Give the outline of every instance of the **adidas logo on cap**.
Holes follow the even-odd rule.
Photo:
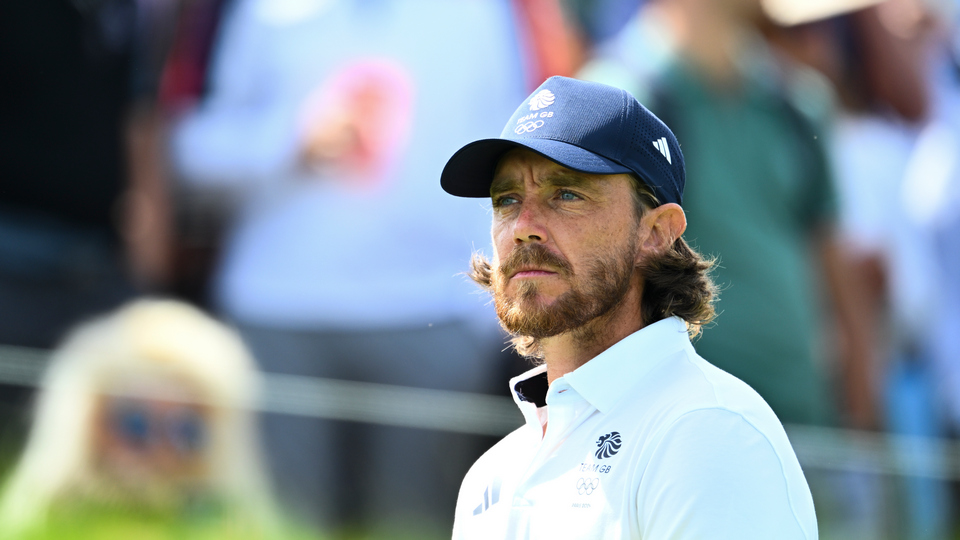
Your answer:
[[[658,140],[651,142],[666,159],[667,159],[668,163],[672,164],[672,161],[669,146],[667,142],[666,137],[662,137]]]

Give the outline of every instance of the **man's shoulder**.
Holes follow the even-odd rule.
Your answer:
[[[697,508],[690,516],[691,538],[816,538],[816,517],[812,499],[802,470],[781,426],[753,420],[734,410],[718,407],[688,411],[665,427],[641,459],[643,478],[637,487],[641,521],[649,531],[657,531],[666,526],[661,516],[683,511],[680,508]],[[656,537],[673,537],[668,533]]]
[[[689,347],[658,364],[640,384],[629,391],[610,416],[622,419],[630,419],[634,438],[641,438],[654,446],[664,439],[672,436],[678,424],[690,425],[699,423],[708,424],[718,418],[740,419],[763,438],[768,439],[778,454],[793,455],[782,424],[773,411],[761,396],[746,383],[710,363]],[[726,443],[736,446],[737,440],[722,439]]]
[[[645,437],[634,453],[634,466],[643,471],[643,480],[638,487],[640,498],[647,502],[641,521],[656,530],[662,524],[654,510],[666,508],[668,513],[696,498],[700,514],[711,518],[695,520],[699,526],[707,527],[729,517],[729,512],[739,512],[755,521],[750,526],[759,531],[778,531],[782,538],[816,538],[815,515],[805,478],[782,425],[765,401],[748,385],[689,350],[659,367],[649,388],[649,400],[634,399],[626,407],[642,407],[624,413],[646,419],[647,425],[637,425]],[[668,500],[674,501],[661,508],[656,501]],[[743,518],[735,520],[737,526],[746,525]],[[750,504],[750,511],[745,511],[741,504]],[[727,501],[731,496],[741,502]]]
[[[500,469],[518,461],[521,456],[535,448],[536,444],[529,426],[523,425],[507,435],[491,447],[478,458],[468,472],[465,481],[478,474],[491,469]]]
[[[625,403],[627,407],[655,408],[667,414],[663,418],[677,417],[690,411],[705,409],[724,409],[752,418],[757,417],[762,418],[764,423],[772,421],[779,425],[774,413],[760,395],[751,387],[733,375],[715,366],[695,352],[692,348],[687,348],[654,368],[644,382],[645,387],[634,392],[635,398]]]
[[[691,365],[696,368],[698,377],[702,377],[702,382],[710,391],[712,400],[720,407],[740,412],[745,412],[753,414],[774,414],[763,398],[750,386],[734,375],[716,366],[698,354],[693,354],[690,360]]]

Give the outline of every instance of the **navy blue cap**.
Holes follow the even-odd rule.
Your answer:
[[[456,152],[446,164],[441,175],[441,186],[449,194],[464,197],[490,197],[489,191],[497,164],[505,152],[518,147],[524,147],[566,167],[581,172],[596,174],[634,173],[649,187],[660,202],[681,204],[685,180],[684,161],[676,138],[668,127],[625,90],[602,84],[556,76],[548,79],[523,102],[508,122],[499,138],[479,140],[468,144]]]

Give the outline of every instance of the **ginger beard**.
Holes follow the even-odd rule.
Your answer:
[[[493,297],[497,314],[503,327],[512,334],[540,339],[572,331],[587,331],[590,323],[611,313],[618,307],[629,289],[635,266],[636,242],[631,238],[624,246],[611,248],[596,254],[592,261],[579,273],[575,274],[570,263],[541,244],[532,244],[516,248],[503,261],[495,262],[491,277]],[[514,293],[507,293],[508,277],[521,268],[530,266],[549,269],[558,273],[559,277],[568,283],[569,289],[547,305],[541,298],[541,286],[535,279],[516,282]]]

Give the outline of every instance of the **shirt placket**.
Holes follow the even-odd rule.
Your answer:
[[[552,383],[547,394],[548,416],[546,433],[538,441],[532,460],[514,490],[507,528],[507,538],[528,538],[534,504],[543,511],[553,507],[550,500],[543,500],[544,490],[540,489],[537,498],[530,496],[530,490],[537,487],[544,488],[537,474],[552,466],[563,466],[550,460],[562,444],[576,444],[572,435],[575,430],[589,415],[595,408],[586,401],[561,378]]]

